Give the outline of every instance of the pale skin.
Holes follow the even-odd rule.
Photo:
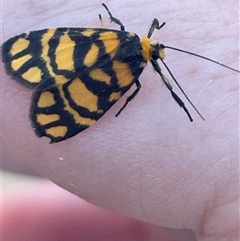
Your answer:
[[[203,122],[181,95],[194,120],[191,124],[184,112],[178,107],[161,81],[160,77],[154,73],[149,63],[140,78],[142,88],[137,96],[116,119],[114,116],[124,103],[125,96],[101,119],[92,127],[72,138],[57,144],[49,144],[49,139],[36,137],[28,119],[31,91],[12,81],[1,67],[2,101],[2,132],[1,142],[5,152],[10,156],[9,161],[17,159],[25,162],[41,174],[50,179],[58,185],[97,206],[140,220],[138,221],[117,215],[109,216],[104,212],[60,191],[50,191],[46,195],[49,201],[45,201],[48,208],[59,200],[61,204],[57,215],[75,215],[77,224],[81,217],[83,210],[89,210],[87,217],[97,217],[102,220],[110,220],[109,223],[120,223],[111,229],[119,239],[108,240],[157,240],[164,234],[163,230],[153,225],[178,229],[192,229],[198,241],[238,241],[239,225],[238,221],[239,199],[239,131],[239,74],[197,58],[168,50],[166,62],[188,95],[206,120]],[[238,40],[238,9],[234,0],[226,2],[218,1],[197,0],[180,2],[172,0],[166,4],[154,1],[139,1],[123,2],[105,1],[115,17],[120,19],[128,31],[133,31],[143,37],[147,32],[153,18],[158,18],[160,23],[164,20],[167,24],[162,30],[154,32],[152,39],[160,41],[167,45],[188,50],[212,58],[237,69],[239,57]],[[3,0],[3,40],[23,32],[57,26],[90,27],[99,27],[98,13],[102,14],[105,27],[119,29],[117,25],[109,23],[107,13],[101,6],[101,1],[92,0],[85,3],[77,1],[47,1],[11,2]],[[57,189],[53,185],[44,183],[31,191],[31,196],[27,191],[20,195],[9,194],[6,199],[6,215],[10,216],[21,209],[12,211],[11,206],[18,197],[17,203],[23,203],[30,198],[29,205],[39,209],[36,215],[45,211],[40,202],[44,197],[38,198],[41,192]],[[186,241],[180,234],[176,237],[163,236],[162,240]],[[9,221],[5,235],[9,234],[15,223]],[[43,230],[36,233],[36,237],[41,237]],[[85,227],[93,228],[86,220]],[[78,226],[70,232],[79,232]],[[37,240],[25,237],[21,240]],[[62,211],[69,207],[68,214]],[[142,239],[139,239],[139,232],[142,232]],[[69,227],[71,223],[66,223],[64,227]],[[126,239],[127,228],[130,234]],[[174,84],[175,92],[179,92]],[[52,218],[57,222],[59,218]]]

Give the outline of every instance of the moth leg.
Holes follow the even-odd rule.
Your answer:
[[[120,26],[121,31],[125,31],[125,27],[121,22],[121,21],[114,17],[113,16],[112,14],[106,5],[107,4],[102,3],[103,6],[107,11],[109,15],[111,21],[115,23]]]
[[[104,28],[104,24],[101,14],[99,14],[99,17],[101,28]]]
[[[128,96],[125,103],[115,116],[117,117],[123,110],[128,104],[132,99],[133,101],[133,99],[138,93],[141,88],[141,84],[138,79],[135,81],[135,83],[137,88],[135,90],[129,97]]]
[[[163,22],[160,26],[159,23],[158,19],[154,18],[154,19],[149,30],[147,37],[150,38],[152,35],[155,29],[159,30],[167,23]]]

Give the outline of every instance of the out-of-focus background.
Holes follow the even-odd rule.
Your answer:
[[[19,160],[15,159],[9,154],[3,151],[4,152],[0,155],[1,171],[1,184],[3,192],[6,188],[16,188],[21,185],[26,183],[29,182],[37,181],[42,178],[38,173],[33,170],[23,162]]]

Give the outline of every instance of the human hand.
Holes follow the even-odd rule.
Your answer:
[[[96,205],[154,224],[176,228],[192,228],[199,240],[206,241],[236,240],[238,227],[237,209],[239,196],[238,189],[238,81],[239,76],[230,71],[204,61],[169,50],[166,61],[180,83],[206,119],[205,123],[192,111],[194,122],[190,123],[182,110],[178,107],[162,84],[158,75],[154,74],[151,67],[146,68],[140,78],[142,90],[117,119],[114,116],[124,103],[124,98],[108,111],[105,116],[89,129],[66,141],[50,145],[45,138],[39,139],[35,136],[28,120],[28,109],[31,92],[12,81],[3,72],[2,83],[3,92],[2,119],[2,139],[4,147],[14,156],[26,162],[40,173],[67,190]],[[235,63],[238,58],[237,48],[238,40],[236,32],[237,27],[233,19],[237,19],[237,10],[228,2],[190,1],[182,3],[172,1],[165,5],[158,3],[142,5],[138,3],[107,3],[113,14],[125,24],[127,30],[136,32],[141,36],[145,35],[154,16],[168,24],[160,31],[155,32],[153,38],[166,44],[202,54],[237,68]],[[62,1],[52,2],[46,0],[26,5],[20,3],[3,4],[3,40],[22,32],[56,26],[65,26],[92,27],[98,27],[98,13],[102,14],[106,27],[116,28],[108,23],[108,15],[97,1],[82,3],[75,1],[68,4]],[[13,19],[17,19],[17,26]]]

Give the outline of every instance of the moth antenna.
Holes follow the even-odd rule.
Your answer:
[[[214,60],[204,56],[191,52],[184,50],[169,46],[165,46],[164,44],[165,48],[166,48],[181,52],[191,55],[201,58],[214,63],[221,66],[236,72],[239,73],[240,73],[240,71],[236,69],[230,67],[226,65]]]

